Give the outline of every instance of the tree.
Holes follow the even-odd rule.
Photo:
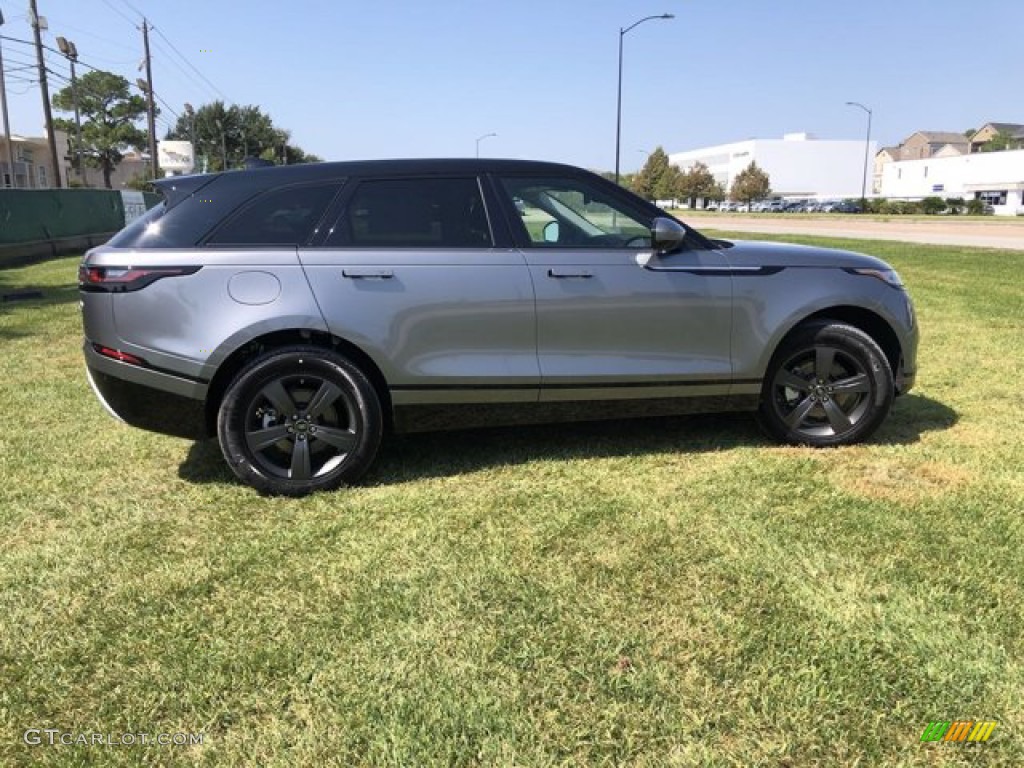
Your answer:
[[[739,200],[749,205],[752,201],[763,199],[771,193],[769,175],[756,165],[754,160],[734,178],[730,191],[730,197],[735,200]]]
[[[697,162],[684,173],[679,176],[675,196],[689,201],[691,208],[695,205],[697,199],[710,200],[719,200],[724,198],[724,190],[715,180],[709,169],[703,163]]]
[[[980,152],[987,152],[1002,151],[1015,148],[1021,141],[1015,139],[1012,133],[1005,131],[998,131],[991,139],[981,145]]]
[[[182,114],[173,129],[168,132],[166,138],[189,141],[193,141],[197,166],[213,171],[241,167],[247,157],[256,157],[278,163],[296,164],[322,161],[319,157],[306,153],[300,148],[290,144],[290,133],[275,126],[271,118],[256,106],[227,106],[220,100],[198,107],[192,115]]]
[[[77,146],[76,130],[74,120],[61,118],[54,120],[55,129],[68,133],[73,157],[78,157],[79,150],[84,161],[91,167],[102,169],[105,187],[111,188],[111,174],[129,148],[140,149],[148,143],[148,134],[135,125],[146,114],[146,103],[142,96],[130,94],[128,81],[124,77],[103,71],[91,71],[77,79],[78,104],[81,121],[82,147]],[[53,107],[60,112],[74,112],[73,90],[69,85],[52,96]]]
[[[668,156],[660,145],[649,156],[645,164],[636,177],[633,184],[633,192],[649,200],[673,198],[672,181],[679,172],[678,168],[670,165]],[[662,192],[668,192],[663,197]],[[676,170],[674,175],[672,169]]]

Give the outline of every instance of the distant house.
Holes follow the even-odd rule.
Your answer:
[[[875,154],[872,189],[874,193],[880,193],[886,166],[890,163],[922,159],[955,157],[968,154],[970,150],[970,142],[964,134],[954,132],[936,131],[919,131],[914,133],[897,146],[885,147]]]
[[[111,188],[117,190],[127,188],[130,182],[137,178],[146,176],[150,170],[150,154],[129,150],[124,155],[122,160],[116,165],[111,173]],[[89,167],[87,171],[88,186],[101,189],[104,185],[103,170]],[[83,185],[83,180],[77,170],[71,169],[70,178],[79,185]]]
[[[968,138],[962,133],[938,131],[917,131],[901,143],[900,147],[901,153],[899,160],[909,160],[924,159],[936,156],[939,151],[943,151],[945,156],[950,156],[966,154],[970,151],[970,144]]]
[[[9,187],[29,189],[41,189],[52,188],[57,177],[51,161],[47,136],[29,137],[12,134],[10,138],[11,148],[9,152],[5,137],[0,133],[0,188]],[[67,146],[67,135],[61,131],[55,131],[55,136],[59,155],[62,148]],[[67,186],[67,167],[58,167],[60,186]],[[13,174],[9,158],[13,155],[14,163]]]
[[[991,122],[984,125],[971,136],[969,141],[971,153],[983,151],[986,144],[1001,133],[1010,135],[1013,141],[1007,149],[1024,149],[1024,124],[1002,123]]]
[[[877,152],[874,159],[872,191],[875,195],[880,191],[884,168],[886,164],[901,160],[901,146],[884,147]]]

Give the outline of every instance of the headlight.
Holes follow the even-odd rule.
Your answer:
[[[859,268],[855,268],[848,271],[854,274],[873,277],[878,279],[897,289],[902,289],[904,285],[896,270],[891,269]]]

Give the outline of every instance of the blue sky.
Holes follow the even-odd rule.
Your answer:
[[[635,170],[658,144],[670,152],[749,138],[778,138],[785,132],[808,131],[823,139],[862,139],[866,115],[844,103],[857,100],[874,109],[872,137],[882,145],[895,144],[916,130],[966,130],[990,121],[1024,122],[1024,101],[1020,81],[1024,35],[1024,2],[1013,0],[966,3],[961,0],[859,0],[843,3],[820,0],[404,0],[293,0],[287,3],[263,1],[38,0],[40,14],[50,22],[43,41],[55,48],[57,34],[75,41],[81,62],[114,71],[134,81],[142,51],[141,33],[133,26],[143,12],[162,34],[152,33],[155,91],[173,111],[221,98],[230,103],[259,105],[305,149],[332,160],[384,157],[473,156],[479,135],[498,133],[481,142],[481,155],[557,160],[601,170],[614,167],[618,30],[647,15],[674,13],[675,20],[646,22],[625,35],[622,169]],[[11,71],[35,60],[30,47],[2,41],[13,131],[41,135],[43,118],[38,89],[23,80],[35,70]],[[4,36],[31,40],[26,0],[0,0]],[[48,67],[67,76],[67,63],[48,53]],[[174,117],[166,107],[157,127],[161,136]],[[178,58],[176,48],[209,83]]]

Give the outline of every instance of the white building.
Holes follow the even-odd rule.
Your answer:
[[[806,133],[787,134],[781,139],[752,139],[669,155],[670,162],[685,172],[697,162],[703,163],[728,193],[734,178],[753,161],[768,174],[773,196],[812,198],[860,198],[862,189],[865,158],[865,141],[819,140]],[[869,142],[869,159],[875,156],[875,142]]]
[[[979,199],[993,206],[996,215],[1011,215],[1024,214],[1024,150],[980,152],[959,156],[890,162],[882,167],[881,196],[892,198],[921,198],[931,196],[950,198]]]

